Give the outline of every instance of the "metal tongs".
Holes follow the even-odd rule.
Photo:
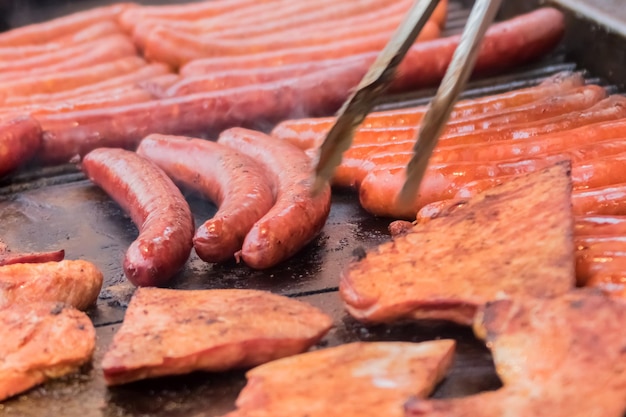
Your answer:
[[[341,162],[343,153],[351,146],[354,132],[374,106],[375,101],[394,79],[396,69],[432,14],[439,0],[416,0],[392,37],[363,78],[355,91],[347,100],[339,111],[337,119],[331,128],[320,149],[315,170],[314,192],[318,192],[331,178],[336,168]],[[399,204],[408,205],[413,202],[427,167],[430,158],[460,93],[464,88],[473,69],[482,39],[487,29],[491,25],[500,6],[502,0],[476,0],[454,55],[440,86],[421,123],[417,139],[413,149],[414,153],[406,169],[407,177],[399,196]]]

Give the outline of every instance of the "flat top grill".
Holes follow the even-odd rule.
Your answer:
[[[109,197],[90,183],[72,164],[54,167],[32,168],[0,180],[0,221],[3,239],[14,251],[39,251],[65,248],[67,259],[85,259],[94,262],[103,272],[105,280],[97,305],[88,312],[97,329],[97,347],[92,367],[81,373],[48,383],[0,405],[0,416],[40,417],[143,416],[218,416],[232,410],[235,398],[245,383],[244,371],[215,374],[197,373],[185,376],[160,378],[107,389],[99,367],[103,354],[123,320],[124,312],[134,288],[123,276],[121,261],[126,249],[136,236],[137,230],[131,221]],[[182,273],[171,284],[172,288],[185,289],[241,288],[266,290],[300,299],[319,307],[333,317],[335,326],[322,341],[324,347],[355,341],[420,341],[452,337],[458,344],[455,362],[449,375],[436,390],[434,397],[456,397],[499,388],[500,382],[495,373],[489,351],[473,335],[471,329],[443,322],[427,322],[367,327],[352,319],[345,313],[337,291],[338,276],[357,248],[368,249],[389,239],[387,228],[390,220],[374,218],[359,207],[356,191],[340,190],[334,192],[331,212],[322,234],[299,254],[275,268],[264,271],[254,271],[237,264],[215,265],[206,264],[193,254]],[[463,97],[492,94],[537,84],[546,78],[561,71],[583,70],[588,82],[604,85],[615,93],[618,88],[582,68],[570,59],[567,47],[563,46],[542,61],[507,74],[471,81]],[[435,89],[383,97],[377,109],[387,109],[427,103]],[[451,1],[446,35],[460,32],[470,10],[460,3]],[[195,195],[188,195],[198,225],[215,213],[215,206]]]

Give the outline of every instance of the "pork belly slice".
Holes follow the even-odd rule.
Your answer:
[[[565,162],[535,173],[520,177],[478,195],[446,217],[437,218],[427,223],[416,225],[410,232],[380,246],[367,254],[363,259],[351,263],[341,276],[340,293],[350,314],[359,320],[369,322],[389,322],[400,319],[442,319],[470,325],[478,307],[491,300],[529,296],[550,297],[564,293],[575,286],[575,265],[571,203],[570,163]]]
[[[319,341],[332,325],[332,319],[316,308],[300,301],[262,291],[250,290],[177,290],[154,288],[138,288],[130,303],[122,326],[116,335],[102,362],[105,379],[108,385],[120,384],[151,377],[187,373],[198,370],[209,371],[224,371],[235,368],[251,367],[279,358],[303,352]]]
[[[426,397],[431,393],[438,382],[443,379],[452,362],[455,342],[451,340],[439,340],[420,343],[396,342],[358,342],[302,354],[268,363],[253,369],[247,373],[248,382],[236,401],[237,410],[224,417],[403,417],[403,405],[410,396]]]
[[[37,302],[25,304],[16,304],[0,309],[0,401],[25,391],[49,379],[57,378],[76,371],[82,365],[89,362],[95,347],[95,330],[90,320],[84,313],[62,303],[48,302]]]
[[[65,261],[30,264],[32,263],[22,263],[0,266],[0,308],[13,304],[22,304],[37,301],[54,301],[61,302],[82,310],[94,304],[102,287],[103,276],[99,269],[92,263],[80,260],[63,260]]]
[[[485,339],[492,352],[497,372],[503,383],[503,389],[468,397],[446,400],[411,399],[407,405],[407,417],[501,417],[623,417],[626,412],[626,332],[623,327],[626,322],[626,301],[608,297],[593,289],[581,289],[553,299],[501,300],[490,303],[477,315],[474,327],[477,335]]]

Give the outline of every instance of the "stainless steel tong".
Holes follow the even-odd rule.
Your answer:
[[[397,68],[433,12],[439,0],[416,0],[404,19],[361,81],[354,93],[350,96],[339,111],[337,119],[320,148],[315,171],[315,182],[314,191],[319,191],[331,178],[336,168],[341,162],[343,153],[351,146],[355,130],[374,106],[376,100],[386,89],[393,80]],[[401,204],[408,205],[414,200],[434,149],[459,95],[464,88],[473,69],[483,36],[494,19],[502,0],[476,0],[472,9],[458,45],[441,84],[420,125],[413,156],[406,169],[406,180],[398,198]]]

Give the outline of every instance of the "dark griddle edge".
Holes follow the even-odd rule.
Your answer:
[[[434,393],[434,397],[455,397],[498,388],[500,383],[494,371],[490,355],[483,345],[473,337],[471,330],[444,323],[411,323],[388,326],[363,326],[346,315],[338,296],[335,282],[341,267],[350,259],[352,250],[359,246],[371,246],[388,239],[386,229],[388,220],[373,219],[356,206],[354,193],[339,190],[334,196],[333,207],[325,235],[303,254],[279,268],[260,275],[251,275],[242,268],[227,267],[202,269],[195,260],[183,276],[194,275],[190,282],[175,282],[175,288],[205,288],[214,284],[206,281],[207,272],[226,276],[213,287],[250,287],[270,290],[312,303],[333,316],[335,327],[318,347],[326,347],[359,340],[371,341],[388,340],[420,341],[441,338],[454,338],[458,343],[455,363],[449,375]],[[82,373],[48,383],[0,405],[0,416],[40,417],[143,416],[218,416],[232,409],[234,400],[245,383],[243,372],[212,375],[202,373],[140,382],[112,389],[105,389],[98,363],[119,325],[132,287],[119,283],[119,276],[112,282],[108,282],[96,309],[89,312],[97,327],[98,345],[92,367],[87,367]],[[568,29],[563,45],[549,57],[539,62],[506,74],[472,81],[463,97],[476,97],[534,85],[559,71],[583,71],[588,82],[606,86],[612,92],[622,90],[626,84],[626,72],[616,70],[625,64],[623,40],[594,22],[587,21],[570,10],[566,10]],[[103,200],[107,197],[92,188],[73,164],[56,167],[26,169],[0,181],[0,224],[6,225],[1,208],[26,199],[25,207],[37,209],[48,204],[46,196],[69,190],[83,196]],[[377,109],[387,109],[427,103],[435,89],[429,89],[403,94],[383,97]],[[105,233],[125,235],[123,240],[113,244],[123,246],[135,233],[133,226],[111,202],[104,202],[106,217],[116,219],[115,230],[104,224]],[[451,3],[446,34],[459,33],[468,14],[467,2]],[[500,18],[505,18],[536,8],[539,1],[505,1]],[[198,217],[207,217],[215,208],[207,208],[192,196],[192,206],[201,208]],[[333,261],[316,259],[329,257],[334,253],[340,253]],[[584,45],[594,45],[592,51]]]

